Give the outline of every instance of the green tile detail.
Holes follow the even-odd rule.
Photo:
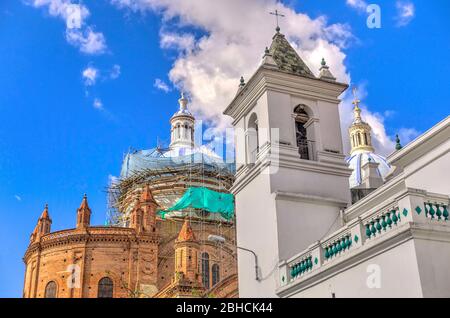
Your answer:
[[[356,235],[354,236],[354,240],[357,244],[359,240],[359,237]]]
[[[416,211],[419,216],[420,214],[422,211],[422,210],[418,205],[415,210]]]
[[[284,284],[285,280],[285,276],[282,276],[282,281]]]
[[[272,56],[277,66],[280,71],[303,76],[315,78],[314,75],[297,53],[296,51],[290,44],[283,34],[277,32],[274,37],[269,52]]]
[[[318,263],[318,259],[319,258],[315,257],[314,262],[317,266]]]
[[[405,217],[408,215],[408,210],[405,208],[404,207],[403,214]]]

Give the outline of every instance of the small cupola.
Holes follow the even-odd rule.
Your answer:
[[[171,149],[180,148],[194,148],[194,134],[195,118],[191,113],[188,108],[188,100],[182,92],[179,102],[179,110],[172,116],[171,121],[171,140],[170,147]]]

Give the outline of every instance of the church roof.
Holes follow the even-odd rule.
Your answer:
[[[195,242],[196,240],[193,229],[192,228],[188,219],[186,219],[179,234],[177,241],[180,242],[186,242],[190,241],[191,242]]]
[[[314,74],[311,71],[287,40],[284,35],[279,32],[277,32],[274,36],[269,52],[276,64],[279,70],[282,71],[293,74],[315,78]]]
[[[141,195],[141,200],[144,202],[152,202],[156,203],[155,199],[154,198],[151,190],[148,184],[144,187],[144,189]]]
[[[85,193],[81,204],[80,205],[79,209],[78,209],[79,211],[83,210],[87,210],[90,211],[90,207],[89,207],[87,199],[87,195]]]
[[[51,218],[49,216],[48,208],[48,205],[47,203],[40,217],[40,219],[47,219]]]

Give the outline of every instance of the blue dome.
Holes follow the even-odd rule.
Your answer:
[[[370,161],[375,162],[379,164],[377,170],[377,171],[384,181],[386,176],[390,171],[391,167],[384,157],[371,152],[357,152],[352,155],[346,159],[350,169],[354,170],[349,178],[350,188],[354,188],[360,186],[362,182],[362,178],[361,167],[365,164]]]

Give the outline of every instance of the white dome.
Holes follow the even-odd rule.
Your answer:
[[[350,169],[354,170],[349,178],[350,188],[358,187],[362,182],[361,167],[365,164],[370,161],[375,162],[379,164],[377,171],[384,181],[386,176],[390,171],[392,167],[388,163],[385,158],[381,156],[371,152],[356,152],[346,159]]]

